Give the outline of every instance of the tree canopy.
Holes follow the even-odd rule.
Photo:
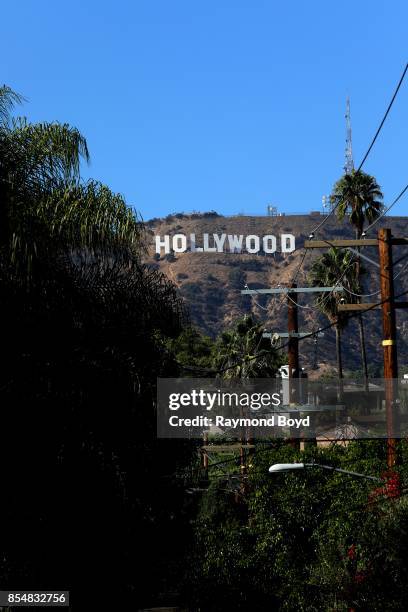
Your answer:
[[[332,192],[331,199],[332,203],[336,208],[338,218],[341,219],[348,217],[353,226],[354,225],[359,236],[362,234],[365,221],[372,223],[381,213],[383,209],[383,195],[380,187],[374,177],[360,170],[343,175],[335,184]]]

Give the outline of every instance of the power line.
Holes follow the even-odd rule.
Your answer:
[[[269,309],[263,306],[254,299],[252,295],[251,294],[251,298],[255,304],[257,306],[265,311],[269,311],[267,310]],[[261,292],[256,289],[252,289],[253,292],[259,294],[259,295],[263,295]],[[248,284],[246,282],[244,285],[244,289],[249,290]],[[241,293],[241,305],[242,307],[242,303],[243,295],[241,291]],[[280,310],[282,305],[281,303],[280,306],[278,313],[279,313]],[[278,284],[278,287],[280,287],[280,284]]]
[[[318,333],[319,333],[334,326],[337,323],[330,323],[327,327],[320,328],[299,339],[304,340],[305,338],[316,337]],[[337,279],[334,285],[337,286],[338,282],[342,279],[352,265],[356,264],[356,260],[352,260],[345,269],[340,275]],[[307,306],[303,306],[292,299],[288,293],[286,296],[292,303],[301,308],[303,308],[316,311],[321,309],[315,307]],[[379,293],[379,291],[377,291],[372,294],[363,294],[359,295],[343,287],[347,291],[353,295],[357,297],[370,297]],[[324,306],[330,298],[331,295],[333,295],[333,291],[330,291],[324,299]],[[346,318],[351,318],[351,316],[355,316],[363,314],[365,311],[363,310],[358,313],[354,314],[350,313]],[[287,347],[289,343],[289,341],[279,347],[279,351]],[[240,364],[235,364],[235,366],[231,366],[223,370],[219,370],[216,372],[220,373]],[[259,356],[255,355],[249,359],[251,360],[256,358]],[[398,274],[399,274],[403,271],[401,270]],[[371,310],[368,307],[367,310]],[[248,288],[247,284],[245,287]]]
[[[295,273],[291,279],[290,283],[289,281],[289,286],[293,284],[296,280],[300,272],[303,267],[306,257],[308,253],[308,249],[304,247],[301,261]],[[279,306],[278,311],[274,317],[278,316],[281,311],[284,304],[285,302],[286,304],[285,296],[282,296],[282,298]],[[291,299],[288,295],[289,299]],[[307,308],[305,307],[303,306],[303,308]]]
[[[241,361],[218,370],[206,368],[193,368],[179,364],[185,370],[199,371],[211,374],[221,374],[245,362]],[[379,306],[388,301],[389,300],[383,300],[373,304],[371,304],[365,309],[355,312],[346,313],[344,318],[348,320],[377,308]],[[336,322],[334,321],[297,339],[299,342],[306,339],[314,336],[318,333],[323,332],[335,326]],[[252,361],[264,356],[264,353],[257,355],[249,356],[246,361]],[[408,294],[408,290],[407,290],[395,296],[394,299],[397,299],[407,294]],[[287,347],[289,343],[289,340],[280,347],[281,350]]]
[[[253,298],[252,299],[254,304],[265,311],[268,311],[268,308],[265,307],[260,304]],[[244,289],[249,289],[248,285],[246,283],[244,286]],[[257,289],[252,290],[260,294]],[[241,301],[243,296],[241,292]]]
[[[380,290],[378,290],[372,293],[362,294],[360,294],[356,293],[345,287],[342,288],[348,293],[354,296],[359,298],[364,297],[372,297],[372,296],[380,294]]]
[[[404,188],[391,204],[391,205],[386,208],[376,219],[375,221],[368,226],[363,230],[363,234],[365,234],[382,218],[386,215],[389,211],[400,199],[405,193],[408,189],[408,183]]]
[[[379,294],[380,292],[379,290],[372,293],[366,294],[359,294],[343,286],[343,290],[352,295],[356,297],[371,297],[371,296]],[[336,282],[336,284],[342,279],[347,272],[351,266],[357,263],[357,259],[353,259],[349,264]]]
[[[403,81],[405,76],[408,69],[408,63],[407,63],[401,77],[396,89],[386,111],[386,112],[369,147],[363,159],[358,168],[357,172],[360,171],[368,156],[382,128],[389,113]]]
[[[325,331],[336,325],[336,321],[309,333],[298,340],[303,340],[307,338],[314,337],[317,333]],[[360,316],[365,313],[378,306],[383,304],[383,301],[382,301],[355,313],[350,313],[344,317],[349,319],[355,316]],[[202,369],[198,368],[200,371],[217,374],[222,373],[242,364],[244,362],[239,362],[219,370]],[[345,291],[357,297],[370,297],[379,293],[378,291],[368,294],[358,294],[344,287],[343,288]],[[351,266],[357,262],[353,259],[339,277],[335,284],[341,280]],[[287,297],[298,307],[318,310],[318,308],[313,308],[309,306],[303,306],[294,301],[288,294]],[[262,354],[250,356],[246,361],[251,361],[265,355],[263,353]],[[288,346],[289,341],[279,347],[281,351]],[[398,277],[405,269],[408,265],[406,266],[395,275],[394,279]],[[408,290],[395,297],[398,298],[408,293]],[[329,299],[333,292],[330,292],[324,302]],[[304,256],[302,262],[305,258]]]
[[[268,308],[263,306],[260,304],[254,299],[253,298],[253,303],[258,307],[265,311],[268,311]]]
[[[341,281],[351,266],[355,264],[357,260],[352,260],[345,269],[335,281],[333,284],[333,287],[337,287],[339,282]],[[320,311],[322,309],[315,306],[315,307],[308,305],[302,305],[293,300],[289,295],[286,296],[297,306],[304,309],[316,310]],[[334,289],[326,294],[321,303],[324,308],[330,298],[334,294]],[[343,286],[343,290],[347,291],[352,294],[358,296],[355,294]],[[372,294],[366,294],[367,297],[379,293],[379,291]],[[363,295],[357,297],[363,297],[364,293]]]
[[[303,309],[314,310],[318,310],[318,308],[317,307],[313,307],[309,305],[302,305],[297,302],[291,298],[291,297],[288,292],[287,297],[295,306],[296,306]],[[330,293],[332,293],[331,291]]]
[[[408,63],[407,63],[394,93],[381,122],[368,149],[357,170],[359,172],[367,159],[378,137],[392,107],[403,81],[408,70]],[[313,239],[315,234],[327,221],[334,213],[340,204],[339,200],[327,216],[314,228],[310,234],[309,239]],[[375,225],[398,201],[408,189],[408,183],[406,186],[390,206],[371,225],[366,228],[365,232]],[[307,249],[304,248],[304,252],[300,263],[292,279],[291,283],[295,282],[304,264],[307,252]],[[374,295],[379,292],[371,294],[364,294],[358,295],[346,289],[350,294],[360,297]],[[241,364],[236,364],[213,373],[221,373]],[[295,305],[302,308],[313,309],[309,306],[303,306],[295,302],[288,296]],[[330,328],[336,323],[332,323],[325,328],[321,328],[319,331]],[[359,316],[371,308],[361,311],[357,314]],[[259,356],[255,355],[249,358],[251,361]],[[268,309],[256,303],[262,309],[266,310]],[[312,333],[300,339],[313,336]],[[212,370],[204,369],[200,371],[206,371],[210,372]],[[185,366],[181,366],[185,369],[190,369]],[[341,279],[344,276],[345,272],[341,275]],[[284,302],[282,301],[279,312]],[[287,344],[280,347],[283,349]],[[330,299],[328,295],[326,299]]]
[[[334,287],[338,285],[338,284],[343,278],[351,266],[355,264],[357,260],[352,260],[347,266],[345,270],[342,272],[333,285]],[[331,291],[322,299],[321,303],[321,307],[324,308],[328,302],[328,301],[333,294],[335,292]],[[345,289],[344,286],[343,289]]]
[[[370,304],[367,308],[360,311],[352,312],[346,314],[345,317],[346,319],[350,319],[375,309],[379,306],[388,301],[387,299],[374,304]],[[337,322],[332,322],[323,327],[319,328],[316,332],[316,330],[305,336],[303,336],[298,340],[300,341],[313,336],[316,333],[325,331],[335,326]],[[397,299],[404,296],[404,295],[408,294],[408,290],[407,290],[395,296],[394,299]],[[281,347],[281,348],[285,348],[287,345],[287,343]]]
[[[393,278],[393,280],[394,280],[399,277],[402,273],[403,272],[407,269],[408,265],[408,262],[401,270],[397,272]]]
[[[380,133],[383,126],[392,107],[399,90],[403,81],[408,70],[408,63],[407,63],[401,77],[399,82],[385,113],[381,122],[370,145],[359,166],[356,172],[359,172],[367,159]],[[327,221],[336,210],[341,202],[338,202],[331,210],[329,214],[321,221],[311,233],[314,235]],[[408,188],[408,184],[407,186],[392,205],[393,206]]]
[[[308,251],[305,247],[304,249],[304,252],[300,263],[295,274],[294,275],[291,280],[291,284],[295,282],[304,264],[305,259]]]

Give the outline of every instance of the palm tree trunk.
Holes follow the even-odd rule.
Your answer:
[[[340,325],[337,323],[335,327],[336,339],[336,348],[337,368],[338,372],[339,388],[338,399],[342,400],[341,399],[343,394],[343,372],[342,361],[341,338],[341,332]]]
[[[361,314],[359,314],[358,319],[359,332],[360,340],[361,356],[361,360],[363,368],[363,374],[364,380],[365,390],[367,393],[369,389],[368,378],[368,372],[367,359],[365,341],[365,336],[364,329],[363,318]]]
[[[365,390],[367,393],[369,388],[368,381],[368,371],[366,350],[365,339],[364,327],[362,314],[360,313],[358,316],[358,322],[360,343],[361,359],[362,368],[364,381]],[[356,264],[356,272],[358,285],[360,280],[360,275],[361,263],[359,257]],[[357,239],[361,238],[362,231],[361,227],[356,230],[356,237]],[[357,297],[357,302],[361,304],[361,299]],[[357,250],[360,251],[360,247],[357,247]]]

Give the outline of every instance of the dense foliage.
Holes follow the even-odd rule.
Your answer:
[[[74,603],[86,609],[115,601],[128,606],[151,602],[161,590],[168,591],[169,565],[181,558],[183,543],[179,531],[185,526],[184,497],[175,474],[190,461],[190,447],[182,443],[170,445],[156,439],[155,401],[157,376],[177,374],[177,365],[166,349],[166,338],[178,336],[183,324],[183,307],[173,285],[164,276],[142,265],[143,226],[121,197],[97,182],[82,183],[79,174],[81,158],[88,159],[86,141],[76,129],[60,124],[33,124],[9,116],[14,104],[21,99],[5,86],[0,91],[0,188],[1,204],[0,269],[0,311],[3,324],[2,345],[5,359],[0,382],[3,434],[2,446],[4,499],[1,505],[0,570],[2,588],[48,589],[62,588],[71,590]]]
[[[400,496],[401,482],[407,482],[407,470],[401,466],[396,474],[383,473],[385,462],[385,443],[368,441],[322,449],[308,448],[300,453],[288,445],[279,444],[258,446],[248,469],[249,485],[245,499],[238,502],[227,488],[228,479],[214,479],[204,496],[196,523],[196,540],[186,587],[193,608],[209,611],[228,610],[346,611],[351,610],[405,610],[408,602],[406,549],[408,545],[408,502],[404,495]],[[313,461],[383,478],[381,483],[337,473],[329,473],[316,467],[294,473],[269,475],[268,468],[273,463],[289,463]],[[401,443],[401,454],[407,456],[407,444]]]
[[[272,348],[270,339],[263,337],[264,325],[256,320],[251,316],[247,315],[235,323],[233,327],[221,333],[216,343],[214,363],[217,370],[223,378],[266,378],[275,376],[279,367],[282,363],[282,359],[277,350]]]

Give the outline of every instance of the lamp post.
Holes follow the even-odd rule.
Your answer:
[[[383,482],[381,478],[342,469],[331,466],[315,463],[293,463],[291,464],[275,464],[269,467],[269,473],[277,473],[294,471],[306,469],[315,467],[332,471],[338,472],[355,477],[359,477],[371,480]]]

